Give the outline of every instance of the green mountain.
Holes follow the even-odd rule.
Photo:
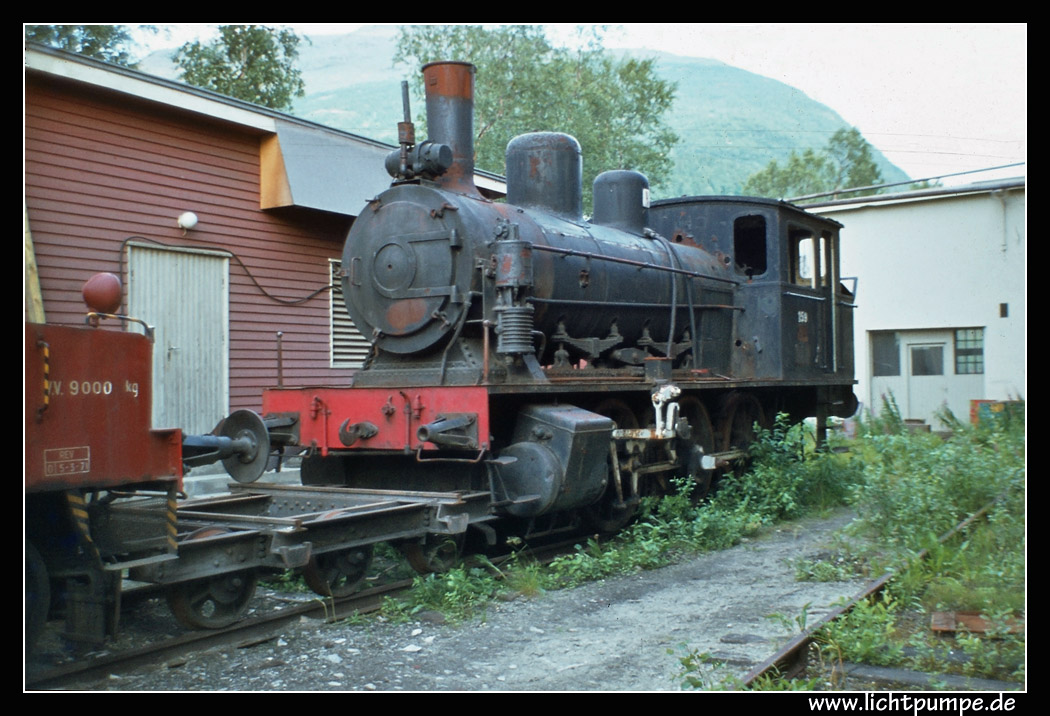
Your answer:
[[[850,126],[833,110],[786,84],[709,59],[683,57],[641,50],[627,50],[627,54],[656,58],[659,75],[678,84],[675,106],[667,120],[680,139],[672,154],[676,167],[671,177],[650,177],[656,197],[705,194],[738,194],[749,176],[763,168],[772,160],[784,161],[792,150],[821,149],[836,130]],[[300,63],[308,95],[296,102],[293,113],[305,119],[389,143],[396,143],[396,123],[403,117],[399,83],[420,69],[392,65],[397,28],[390,26],[370,26],[346,35],[315,36],[300,47]],[[151,55],[139,66],[145,71],[174,78],[170,52]],[[904,181],[908,176],[875,149],[874,153],[885,181]],[[413,98],[413,115],[421,111],[420,99]],[[502,173],[503,167],[484,167]]]
[[[668,121],[680,138],[672,153],[675,163],[674,175],[661,186],[661,194],[668,196],[700,194],[737,194],[749,176],[765,167],[772,160],[783,162],[793,150],[821,149],[836,130],[850,126],[836,112],[789,85],[712,60],[660,54],[656,58],[658,70],[663,78],[677,82],[678,88],[674,110]],[[873,147],[873,153],[885,181],[903,181],[909,177]]]

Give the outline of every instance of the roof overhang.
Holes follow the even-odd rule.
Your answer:
[[[260,137],[260,208],[299,207],[355,217],[367,201],[388,187],[391,181],[384,167],[385,156],[397,147],[297,118],[293,116],[215,93],[119,66],[33,44],[25,51],[25,68],[27,73],[66,81],[150,103],[211,120],[233,125]],[[505,179],[483,171],[475,175],[476,186],[491,198],[506,195]]]
[[[855,198],[816,203],[809,203],[802,205],[807,211],[815,211],[819,213],[854,210],[865,208],[923,201],[953,199],[984,194],[995,194],[1001,192],[1023,190],[1027,186],[1024,176],[1006,179],[949,187],[935,187],[913,191],[874,195]]]
[[[28,73],[38,73],[55,78],[68,80],[83,85],[130,96],[135,98],[264,132],[275,132],[275,118],[257,109],[252,105],[167,80],[150,76],[137,71],[44,47],[27,47],[25,54],[25,68]]]

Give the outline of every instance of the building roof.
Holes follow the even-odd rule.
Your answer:
[[[383,166],[385,157],[397,147],[210,91],[35,43],[27,43],[24,61],[26,77],[45,77],[124,96],[214,121],[231,124],[264,138],[262,153],[262,207],[295,206],[354,216],[368,199],[386,189],[391,181]],[[489,172],[476,172],[475,181],[479,189],[492,195],[505,195],[505,179]]]
[[[806,210],[820,209],[824,211],[844,210],[879,205],[952,198],[970,195],[1023,189],[1027,186],[1024,176],[1004,179],[994,180],[949,187],[936,187],[895,193],[881,194],[822,202],[810,203],[802,205]]]

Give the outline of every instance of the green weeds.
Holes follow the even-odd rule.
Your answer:
[[[726,672],[726,662],[715,657],[708,653],[689,648],[684,644],[680,646],[682,653],[676,656],[680,666],[679,672],[673,677],[673,681],[687,688],[707,690],[726,690],[739,688],[739,680]],[[676,650],[668,648],[667,653],[672,656],[676,655]]]
[[[393,621],[408,621],[424,611],[440,611],[448,621],[457,622],[474,617],[482,611],[501,588],[499,577],[500,571],[485,559],[482,566],[461,565],[440,574],[421,575],[416,577],[406,595],[399,599],[385,598],[381,611],[383,616]]]
[[[796,581],[811,582],[831,582],[848,581],[858,577],[866,576],[869,572],[867,564],[862,558],[852,557],[847,554],[838,554],[825,559],[811,560],[800,558],[793,561]]]
[[[854,662],[878,665],[888,665],[899,663],[903,654],[903,645],[896,639],[896,620],[900,607],[887,590],[880,595],[859,603],[844,616],[826,625],[818,635],[818,640],[826,654],[830,653],[833,663]]]
[[[797,560],[794,565],[799,580],[839,580],[858,574],[879,574],[887,566],[897,572],[892,591],[855,606],[848,616],[825,627],[817,636],[821,664],[855,661],[1023,682],[1025,637],[1006,628],[1024,617],[1025,571],[1025,436],[1023,407],[1011,406],[972,427],[945,413],[939,419],[954,431],[949,438],[908,430],[891,398],[879,419],[864,424],[848,458],[805,454],[807,445],[778,424],[755,450],[756,465],[748,474],[732,478],[712,503],[734,496],[738,512],[743,505],[762,521],[796,516],[802,511],[843,500],[852,505],[860,517],[851,530],[871,538],[877,547],[867,554],[840,553],[821,560]],[[997,625],[989,633],[937,636],[928,630],[931,611],[976,611]],[[942,544],[937,539],[967,517],[991,504],[985,515]],[[763,688],[777,688],[775,678]]]
[[[258,583],[262,586],[276,591],[290,593],[312,593],[312,591],[305,583],[300,573],[296,570],[285,570],[282,572],[272,574]]]

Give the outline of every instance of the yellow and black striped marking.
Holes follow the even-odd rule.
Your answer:
[[[48,343],[42,340],[38,340],[38,345],[41,349],[43,360],[43,403],[37,414],[37,420],[39,421],[49,405],[50,397],[50,347]]]
[[[96,560],[101,560],[100,555],[90,533],[90,525],[88,509],[83,495],[77,490],[68,490],[65,494],[75,528],[85,547]]]
[[[168,487],[166,522],[166,534],[167,546],[169,553],[177,553],[177,493],[175,485],[173,484]]]

